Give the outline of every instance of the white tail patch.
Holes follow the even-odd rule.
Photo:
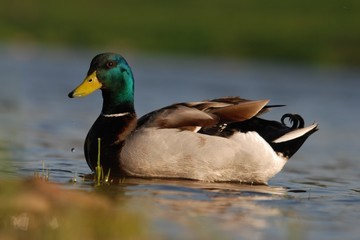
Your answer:
[[[201,126],[197,126],[193,131],[195,133],[196,133],[200,130],[201,130],[202,127]]]
[[[316,123],[304,128],[300,128],[287,133],[284,135],[278,138],[273,141],[275,143],[279,143],[289,141],[300,137],[304,135],[310,131],[318,127],[318,124]]]

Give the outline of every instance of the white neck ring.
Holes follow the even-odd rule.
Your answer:
[[[129,112],[125,112],[124,113],[120,113],[110,114],[106,114],[102,113],[100,114],[104,117],[120,117],[125,116],[131,114]]]

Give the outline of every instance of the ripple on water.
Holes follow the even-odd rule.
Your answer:
[[[2,79],[8,79],[7,84],[0,88],[0,121],[2,125],[0,132],[0,176],[33,176],[35,172],[48,171],[50,181],[60,183],[65,187],[108,195],[112,199],[124,201],[148,216],[155,228],[169,238],[191,237],[191,233],[202,230],[214,238],[277,239],[288,239],[294,236],[306,239],[357,239],[360,234],[358,224],[360,193],[358,181],[359,177],[358,137],[360,133],[355,119],[359,119],[360,111],[352,111],[351,118],[346,118],[349,109],[358,109],[360,82],[359,70],[319,69],[303,66],[289,66],[261,63],[247,63],[216,59],[166,59],[154,57],[130,56],[132,64],[136,67],[136,106],[140,115],[157,108],[174,102],[205,99],[222,96],[237,95],[252,99],[272,98],[271,104],[288,104],[283,108],[275,109],[263,117],[278,120],[283,113],[294,112],[302,114],[309,124],[315,120],[320,123],[320,130],[309,139],[300,150],[288,163],[283,172],[270,181],[270,186],[254,186],[229,183],[208,183],[178,180],[140,179],[127,179],[118,184],[96,188],[92,181],[81,178],[90,172],[83,156],[83,142],[88,130],[100,111],[101,103],[100,94],[70,101],[66,96],[81,80],[87,69],[92,54],[64,51],[60,54],[40,49],[29,51],[26,58],[17,58],[5,49],[0,56]],[[144,209],[142,200],[153,203],[152,209]],[[79,182],[67,183],[77,175]],[[184,76],[184,65],[188,71]]]

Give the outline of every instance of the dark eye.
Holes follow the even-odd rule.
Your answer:
[[[114,61],[110,61],[106,63],[106,67],[109,69],[114,67],[115,65]]]

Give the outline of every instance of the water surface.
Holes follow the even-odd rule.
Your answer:
[[[136,83],[136,108],[139,115],[171,103],[237,95],[251,99],[271,99],[271,104],[286,104],[287,106],[267,114],[265,118],[279,120],[283,113],[300,113],[309,124],[315,121],[320,123],[320,130],[311,137],[278,175],[269,182],[269,186],[254,186],[225,183],[206,183],[190,181],[126,179],[124,183],[111,187],[111,194],[126,196],[130,205],[144,199],[154,206],[151,212],[145,212],[156,230],[165,237],[179,239],[187,238],[264,239],[358,239],[359,234],[358,221],[360,215],[359,152],[360,146],[358,121],[360,114],[359,107],[360,69],[338,69],[334,67],[315,67],[255,62],[239,62],[225,59],[207,58],[192,59],[134,55],[128,54],[127,58],[134,72]],[[95,191],[91,182],[82,182],[80,176],[90,173],[83,156],[83,142],[87,132],[101,109],[101,96],[99,92],[82,99],[70,99],[66,96],[85,76],[91,59],[97,52],[46,50],[35,48],[1,47],[0,52],[1,87],[0,92],[0,119],[2,126],[0,130],[0,177],[5,178],[21,178],[31,176],[45,168],[49,171],[50,180],[66,187],[89,191]],[[78,179],[76,185],[68,182],[74,177]]]

